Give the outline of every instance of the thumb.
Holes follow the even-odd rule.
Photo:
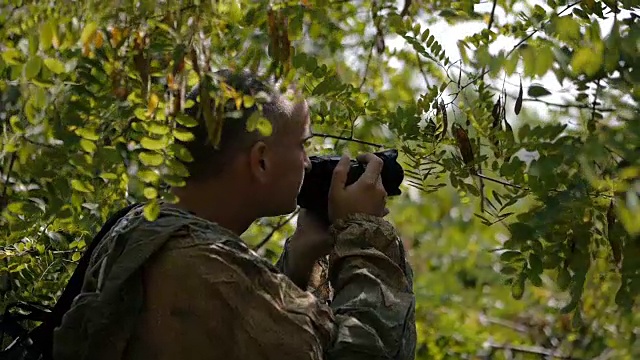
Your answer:
[[[333,194],[344,189],[346,184],[349,169],[350,165],[350,159],[348,155],[343,155],[333,171],[331,183],[329,193]]]

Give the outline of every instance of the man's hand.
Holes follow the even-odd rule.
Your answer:
[[[382,183],[380,174],[383,166],[383,161],[378,157],[371,153],[367,153],[357,156],[358,160],[366,163],[366,169],[362,176],[354,183],[349,186],[345,186],[350,165],[350,160],[348,156],[343,156],[335,168],[329,193],[328,215],[331,222],[344,218],[352,214],[359,213],[383,217],[389,212],[385,207],[387,194]]]
[[[305,209],[301,209],[297,221],[297,227],[295,232],[289,241],[289,252],[287,262],[287,276],[302,289],[305,290],[312,270],[318,259],[329,254],[333,246],[334,241],[328,230],[328,226]]]

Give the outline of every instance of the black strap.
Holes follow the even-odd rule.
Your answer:
[[[59,326],[65,313],[69,310],[74,299],[81,291],[85,274],[87,269],[93,252],[102,239],[111,228],[134,207],[139,203],[134,203],[118,211],[108,219],[100,230],[95,236],[82,256],[66,287],[45,321],[43,322],[30,333],[30,337],[36,347],[40,349],[44,360],[52,359],[53,341],[53,332],[55,328]]]

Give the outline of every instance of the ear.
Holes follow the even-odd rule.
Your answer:
[[[269,155],[269,149],[266,143],[262,141],[257,141],[251,148],[249,152],[249,163],[250,171],[256,180],[260,182],[267,182],[268,177],[268,173],[270,169]]]

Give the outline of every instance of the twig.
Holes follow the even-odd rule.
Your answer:
[[[481,178],[501,185],[515,188],[520,190],[527,191],[531,191],[531,189],[507,182],[503,180],[492,178],[477,172],[472,174]],[[612,196],[601,193],[589,193],[586,195],[598,197],[603,197],[611,199],[614,197]],[[554,193],[558,193],[567,190],[550,189],[549,192]]]
[[[598,98],[598,95],[600,87],[600,80],[597,80],[596,83],[596,87],[594,97],[592,104],[592,109],[590,122],[593,123],[595,122],[596,107]]]
[[[372,41],[372,45],[371,45],[364,71],[361,82],[358,88],[359,92],[361,90],[365,83],[367,79],[370,65],[372,59],[374,47],[375,47],[375,41]]]
[[[527,333],[528,329],[527,327],[521,324],[498,318],[491,317],[482,313],[478,316],[481,323],[485,322],[506,327],[513,330],[524,333]]]
[[[510,350],[512,351],[537,355],[550,356],[554,358],[572,360],[577,360],[579,359],[574,357],[565,355],[552,350],[537,346],[533,346],[515,345],[507,344],[501,345],[494,343],[488,343],[487,346],[494,349]]]
[[[276,226],[272,228],[271,232],[258,244],[255,246],[253,250],[256,251],[263,247],[273,236],[276,232],[287,224],[294,216],[298,214],[299,210],[300,209],[296,209],[293,213],[288,216],[284,221],[279,222]]]
[[[526,36],[517,43],[505,56],[505,58],[508,58],[514,51],[539,31],[545,27],[547,25],[548,25],[551,20],[552,19],[549,19],[545,21],[545,22],[539,29],[535,29],[532,33]],[[558,15],[562,15],[563,13],[567,11],[571,8],[581,3],[582,0],[579,0],[567,5],[563,10],[558,13]]]
[[[570,109],[570,108],[581,109],[593,109],[591,105],[579,104],[562,104],[554,103],[534,98],[524,98],[523,101],[530,102],[538,102],[550,106],[561,108],[565,108]],[[617,110],[611,108],[595,108],[596,111],[603,112],[613,112]],[[517,98],[509,94],[507,96],[513,99]]]
[[[481,213],[485,213],[485,201],[484,190],[485,186],[481,176],[479,180],[480,204],[480,209]],[[494,21],[495,11],[497,4],[497,0],[493,0],[492,8],[487,28],[490,31]],[[481,149],[482,145],[480,136],[477,140],[478,150],[481,154]],[[486,73],[486,65],[482,70],[482,78]],[[482,164],[478,164],[478,171],[481,172],[482,170]]]
[[[536,29],[530,34],[521,39],[510,51],[508,51],[505,57],[508,57],[523,44],[528,40],[540,30],[546,26],[551,20],[549,18],[541,27],[540,29]],[[458,92],[454,94],[455,96],[451,102],[455,101],[459,93],[467,87],[475,83],[491,70],[482,69],[484,70],[477,76],[466,84],[459,88]],[[558,15],[562,15],[562,14],[581,2],[581,0],[575,2],[567,5],[563,10],[558,13]]]
[[[6,175],[4,186],[1,198],[0,199],[4,200],[6,197],[8,188],[8,184],[11,172],[15,162],[16,157],[16,153],[14,151],[11,156],[10,161]]]
[[[422,75],[425,82],[425,86],[428,88],[430,85],[430,81],[429,83],[428,77],[424,69],[422,61],[419,54],[416,49],[415,53],[416,53],[417,62],[419,69],[419,70]]]
[[[58,148],[54,145],[45,143],[38,142],[30,139],[25,136],[23,136],[22,139],[23,139],[27,142],[37,146],[40,146],[53,149]]]
[[[378,144],[361,140],[345,137],[333,135],[318,133],[314,133],[313,136],[316,136],[341,140],[354,142],[362,144],[377,147],[382,149],[383,145]]]
[[[493,0],[492,10],[491,11],[490,18],[489,20],[487,29],[490,30],[492,26],[494,19],[495,12],[497,5],[497,0]]]
[[[523,190],[521,186],[509,183],[505,181],[489,177],[480,173],[475,173],[474,175],[478,176],[479,178],[483,179],[500,184],[504,186],[507,186],[516,188],[520,190]],[[524,189],[524,190],[528,190],[529,189]]]
[[[563,104],[550,102],[543,100],[535,98],[523,98],[523,102],[538,102],[550,106],[561,108],[565,108],[570,109],[570,108],[583,109],[592,109],[592,104]],[[514,86],[518,86],[503,80],[503,89],[499,89],[491,85],[487,85],[490,89],[497,91],[505,91],[504,86],[505,83]],[[600,108],[596,108],[597,111],[602,112],[613,112],[617,110],[613,108],[606,108],[602,107]],[[466,75],[470,75],[471,73],[467,71],[462,69],[461,65],[457,68],[466,74]],[[507,96],[512,99],[516,99],[517,96],[506,93],[506,97]],[[471,82],[460,88],[461,91],[466,86],[470,85],[474,82],[472,80]],[[563,89],[562,90],[553,92],[560,92],[565,93],[569,90]]]

